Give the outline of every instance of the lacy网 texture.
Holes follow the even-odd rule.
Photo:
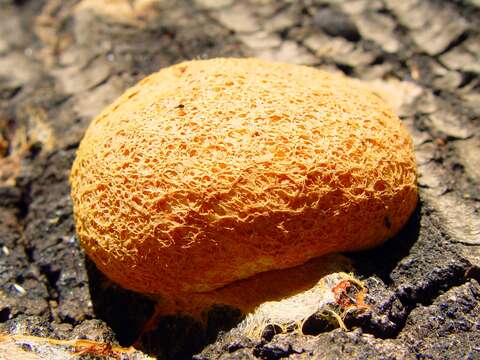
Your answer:
[[[86,252],[107,276],[124,287],[140,292],[171,297],[193,292],[206,292],[261,272],[295,266],[321,254],[364,249],[378,245],[398,232],[414,210],[417,201],[416,170],[411,138],[399,119],[381,98],[354,80],[308,67],[268,62],[255,59],[213,59],[186,62],[166,68],[149,76],[127,91],[91,123],[80,145],[70,177],[77,235]]]

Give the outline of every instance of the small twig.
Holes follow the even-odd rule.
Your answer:
[[[99,342],[91,340],[81,339],[64,340],[42,337],[23,335],[18,335],[0,334],[0,342],[12,341],[17,343],[47,343],[53,345],[72,347],[75,349],[74,354],[79,355],[89,354],[99,356],[115,356],[122,353],[130,353],[136,350],[133,347],[125,348],[107,343]]]

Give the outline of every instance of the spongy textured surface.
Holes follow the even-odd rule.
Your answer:
[[[307,67],[267,62],[254,59],[215,59],[180,63],[151,75],[127,91],[92,122],[81,143],[71,173],[72,195],[78,236],[87,253],[104,273],[123,286],[140,292],[170,296],[183,293],[209,291],[264,271],[292,267],[320,255],[333,252],[363,249],[377,245],[398,232],[415,208],[417,199],[415,162],[410,137],[398,118],[379,97],[354,80]]]

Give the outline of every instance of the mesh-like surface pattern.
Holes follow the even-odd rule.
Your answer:
[[[145,293],[173,296],[183,293],[209,291],[261,272],[295,266],[313,257],[332,252],[363,249],[377,245],[398,232],[415,208],[417,199],[416,172],[411,139],[398,118],[378,96],[356,81],[307,67],[267,62],[254,59],[215,59],[180,63],[151,75],[127,91],[92,122],[81,143],[71,173],[72,195],[78,236],[87,253],[104,273],[124,287]]]

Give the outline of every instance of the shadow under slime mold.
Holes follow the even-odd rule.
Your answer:
[[[120,287],[112,282],[101,273],[87,256],[85,260],[89,281],[89,288],[94,311],[97,317],[107,323],[115,333],[117,339],[122,346],[129,346],[133,344],[138,337],[145,322],[154,314],[155,302],[141,294]]]
[[[95,264],[87,257],[85,261],[89,279],[89,285],[94,311],[98,318],[106,322],[116,335],[117,339],[121,346],[127,347],[132,345],[151,355],[169,359],[187,359],[210,343],[214,342],[222,331],[227,331],[235,327],[244,317],[240,311],[227,305],[214,305],[206,313],[206,323],[204,324],[188,314],[182,314],[161,316],[149,327],[149,320],[155,317],[155,307],[157,302],[139,293],[124,289],[112,282],[96,268]]]

